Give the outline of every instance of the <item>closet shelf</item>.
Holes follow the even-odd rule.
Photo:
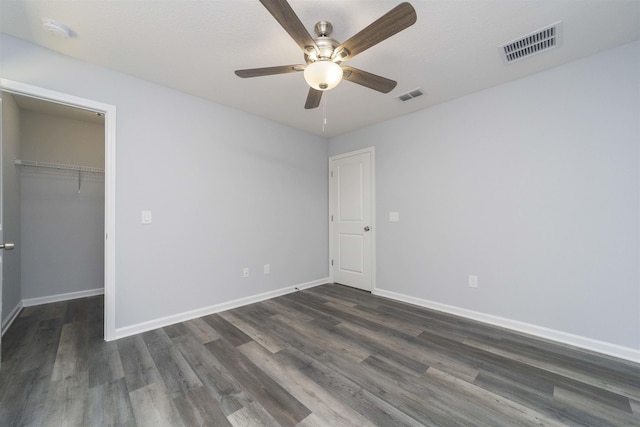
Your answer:
[[[104,174],[104,169],[100,168],[73,165],[43,162],[27,160],[15,160],[15,166],[25,166],[43,168],[61,170],[93,173]]]
[[[83,175],[85,176],[94,177],[94,179],[103,179],[98,177],[100,175],[104,175],[104,169],[91,167],[55,163],[24,160],[15,160],[15,166],[27,167],[42,168],[52,170],[61,171],[63,172],[51,172],[54,174],[71,172],[75,174],[76,172],[78,177],[77,192],[80,193],[82,184]]]

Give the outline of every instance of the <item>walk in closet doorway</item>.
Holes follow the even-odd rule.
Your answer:
[[[89,108],[79,108],[71,102],[61,103],[53,102],[58,95],[64,99],[64,94],[51,93],[53,97],[30,96],[29,90],[47,92],[46,90],[26,86],[26,93],[18,91],[2,91],[2,125],[3,228],[5,240],[12,239],[16,241],[16,250],[3,254],[2,315],[3,333],[9,325],[15,310],[22,307],[103,294],[111,272],[112,246],[105,242],[110,227],[109,202],[114,199],[108,184],[114,184],[104,173],[115,141],[112,133],[115,126],[115,109],[90,109],[92,102],[86,101]],[[109,332],[114,330],[113,315],[107,320],[114,307],[105,300],[105,338],[109,339]],[[109,111],[112,121],[108,124],[106,117]],[[77,99],[80,107],[85,100]]]

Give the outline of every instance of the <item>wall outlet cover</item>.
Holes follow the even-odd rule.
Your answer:
[[[152,222],[152,211],[146,210],[145,210],[141,212],[141,223],[144,224],[151,224]]]
[[[469,287],[476,288],[478,287],[478,276],[474,275],[469,275],[468,283]]]

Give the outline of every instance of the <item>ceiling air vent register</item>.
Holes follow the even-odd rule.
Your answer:
[[[555,23],[499,47],[503,60],[507,63],[511,63],[528,57],[532,55],[546,51],[560,45],[561,39],[561,21]]]
[[[413,99],[424,94],[421,89],[416,89],[409,92],[400,95],[396,98],[403,102]]]

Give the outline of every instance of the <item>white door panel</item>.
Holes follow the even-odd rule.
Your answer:
[[[337,206],[337,211],[340,221],[344,223],[349,222],[354,222],[359,223],[363,221],[363,174],[361,161],[351,162],[334,165],[334,170],[336,174],[337,186],[336,188],[339,194],[339,202]]]
[[[338,264],[341,270],[355,273],[364,274],[364,263],[363,259],[364,247],[364,240],[361,235],[353,234],[347,234],[343,233],[339,235],[339,260]]]
[[[372,232],[372,164],[372,155],[369,151],[343,155],[332,159],[330,164],[331,170],[330,182],[331,194],[331,227],[332,277],[335,282],[370,291],[373,289]]]

